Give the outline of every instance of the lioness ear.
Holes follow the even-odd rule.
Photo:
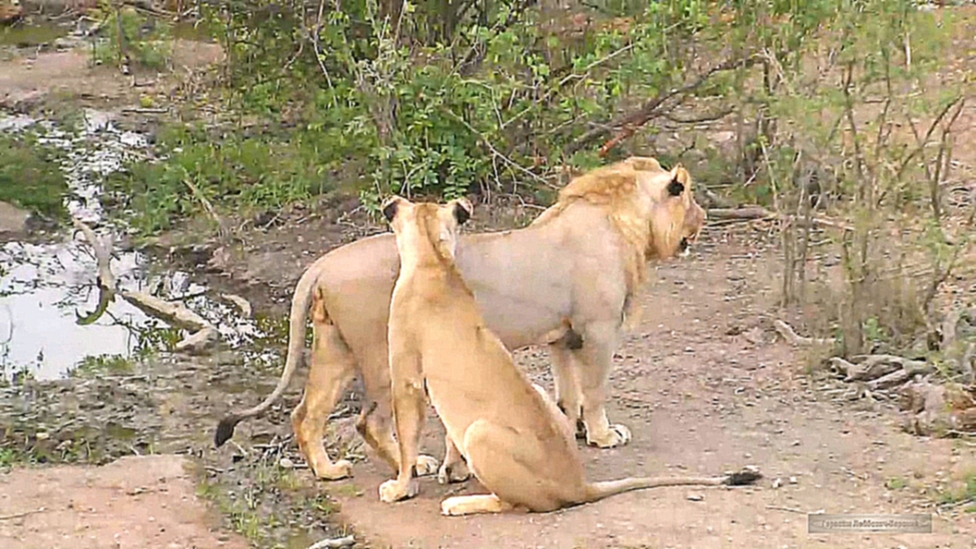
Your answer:
[[[454,200],[454,208],[453,213],[458,224],[458,225],[462,225],[468,221],[473,215],[473,206],[471,202],[464,198]]]
[[[684,189],[684,184],[679,181],[676,174],[667,187],[667,191],[670,196],[679,196],[683,193]]]
[[[406,201],[401,197],[395,195],[385,200],[381,207],[381,211],[388,222],[392,222],[395,217],[401,202]]]

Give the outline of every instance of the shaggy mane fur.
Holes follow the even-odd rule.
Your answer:
[[[660,173],[665,172],[656,159],[647,157],[631,157],[624,160],[591,171],[577,177],[560,190],[557,202],[541,214],[531,225],[541,225],[559,217],[573,203],[582,200],[590,204],[605,206],[608,211],[608,218],[629,246],[626,269],[628,276],[628,290],[633,293],[646,278],[646,264],[654,239],[667,236],[652,234],[650,220],[647,213],[641,210],[638,192],[638,178],[640,173]],[[691,182],[690,174],[680,164],[675,170],[678,181],[690,188]]]

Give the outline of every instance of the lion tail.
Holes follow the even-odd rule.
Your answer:
[[[752,484],[763,476],[757,470],[748,468],[741,471],[717,477],[631,477],[617,480],[587,483],[585,498],[581,503],[591,503],[618,494],[635,490],[659,487],[691,485],[710,486],[718,486],[722,485],[733,486]]]
[[[214,439],[215,445],[219,447],[232,437],[236,426],[242,420],[257,416],[265,412],[285,391],[303,358],[305,340],[307,315],[314,288],[318,281],[318,270],[313,267],[309,269],[302,275],[296,287],[292,301],[289,323],[289,341],[285,366],[278,384],[272,393],[262,402],[253,408],[228,414],[218,424]]]

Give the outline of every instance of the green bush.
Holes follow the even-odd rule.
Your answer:
[[[131,6],[120,6],[112,4],[109,0],[102,0],[97,10],[93,12],[96,19],[105,21],[103,28],[105,33],[104,38],[97,42],[93,50],[94,59],[99,63],[110,64],[118,64],[122,59],[123,53],[128,55],[131,63],[137,66],[153,69],[162,69],[167,67],[171,58],[171,24],[162,19],[144,15]]]
[[[36,139],[29,135],[18,137],[0,134],[0,201],[8,202],[26,210],[53,219],[64,219],[67,214],[63,204],[68,190],[59,162],[59,152],[38,143]]]

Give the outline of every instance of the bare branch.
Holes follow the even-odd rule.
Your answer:
[[[619,128],[617,134],[601,147],[601,154],[604,155],[615,146],[629,137],[639,128],[658,115],[663,104],[676,97],[695,91],[706,83],[717,73],[743,68],[748,68],[763,60],[762,56],[754,54],[744,58],[735,58],[727,60],[710,68],[690,83],[663,93],[645,103],[636,111],[623,117],[617,121],[606,125],[602,125],[585,133],[566,148],[566,154],[572,154],[588,146],[602,138],[611,132],[613,128]]]

